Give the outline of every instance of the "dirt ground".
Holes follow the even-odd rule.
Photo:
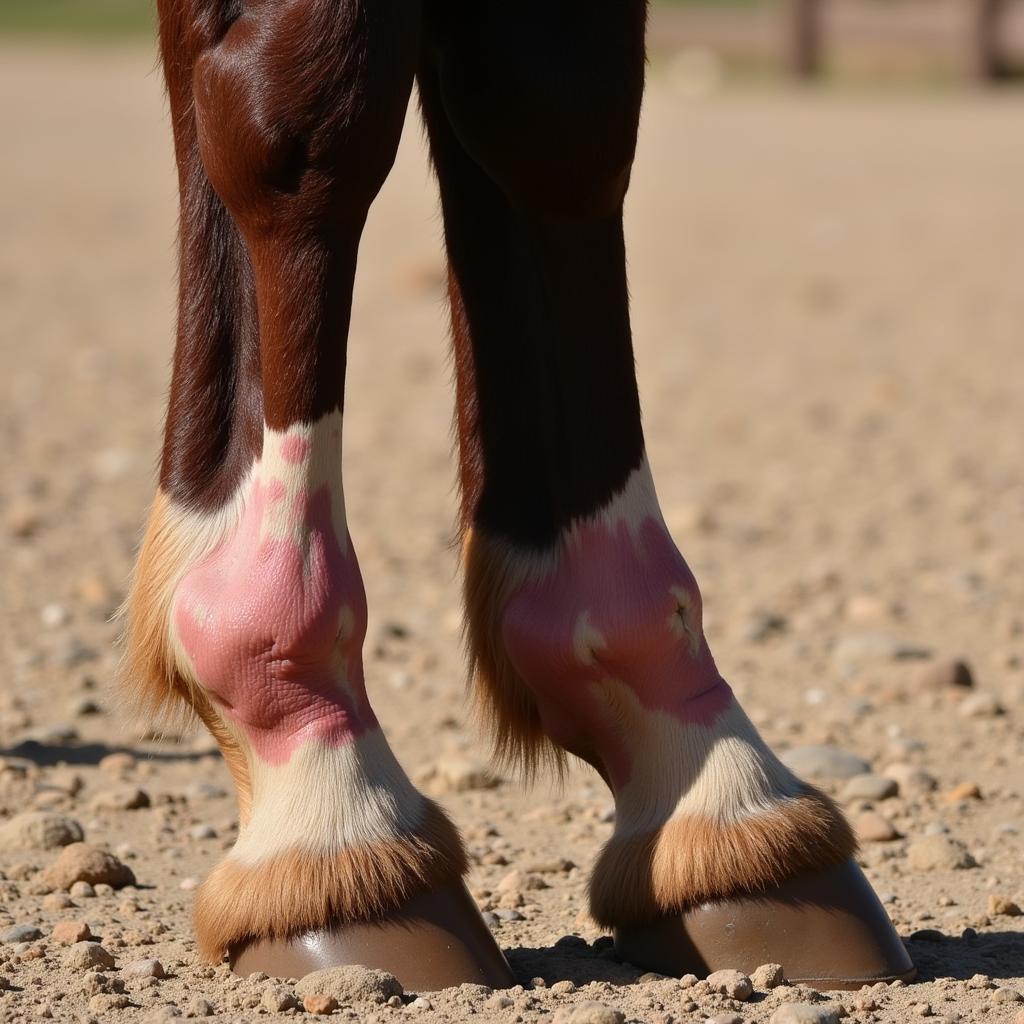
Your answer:
[[[452,531],[454,509],[439,226],[418,130],[410,123],[396,168],[373,211],[363,249],[351,341],[346,444],[346,499],[371,603],[367,664],[371,697],[402,763],[463,826],[473,857],[470,884],[523,986],[500,998],[475,989],[452,990],[393,1007],[358,1004],[335,1011],[347,1020],[544,1021],[591,1000],[639,1021],[767,1020],[786,1002],[830,1008],[854,1021],[1024,1021],[1024,800],[1024,129],[1024,94],[720,92],[692,69],[667,66],[651,80],[628,216],[636,342],[650,454],[667,519],[704,588],[709,641],[750,714],[779,751],[825,744],[860,757],[889,782],[837,779],[841,766],[818,752],[818,783],[840,796],[864,836],[861,860],[919,967],[919,982],[827,997],[783,985],[739,1003],[687,982],[652,979],[613,959],[585,912],[586,871],[610,829],[611,799],[593,774],[574,772],[561,792],[486,775],[484,745],[466,723]],[[166,119],[153,53],[142,45],[85,50],[25,45],[0,49],[0,356],[3,368],[0,449],[0,1020],[165,1021],[182,1014],[245,1023],[289,1005],[291,989],[198,964],[188,921],[192,889],[233,840],[237,826],[225,768],[205,734],[157,742],[121,716],[111,613],[120,601],[152,486],[173,330],[175,190]],[[135,872],[135,887],[50,894],[38,875],[60,854],[14,816],[42,809],[72,820],[53,827],[109,848]],[[116,964],[85,944],[63,945],[51,933],[60,921],[84,922]],[[573,1021],[616,1020],[580,1009]]]

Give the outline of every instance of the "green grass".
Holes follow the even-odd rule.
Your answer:
[[[153,34],[155,22],[155,0],[0,0],[0,34],[13,34],[81,36],[113,36]]]

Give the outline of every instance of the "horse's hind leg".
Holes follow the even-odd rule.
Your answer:
[[[237,783],[242,824],[238,841],[197,892],[195,914],[200,953],[213,961],[228,953],[237,969],[296,976],[333,963],[352,961],[387,968],[413,987],[434,988],[471,981],[505,984],[509,972],[460,880],[467,864],[459,836],[442,811],[413,787],[391,753],[367,700],[360,655],[366,624],[365,594],[346,524],[341,471],[342,405],[346,342],[357,247],[367,210],[391,166],[406,109],[418,39],[418,8],[414,0],[296,0],[247,3],[229,20],[210,2],[169,0],[160,4],[162,47],[173,117],[181,187],[181,291],[179,332],[161,480],[127,612],[130,676],[151,707],[180,697],[197,711],[220,742]]]
[[[792,979],[848,986],[903,974],[911,968],[897,936],[851,858],[855,843],[841,814],[825,796],[797,780],[769,751],[719,675],[703,634],[700,591],[664,525],[645,454],[631,344],[621,215],[636,136],[643,77],[644,4],[639,0],[595,0],[560,5],[524,0],[517,4],[466,5],[452,18],[447,5],[428,6],[429,58],[419,73],[423,106],[442,190],[458,378],[458,422],[462,450],[467,622],[478,691],[502,753],[532,766],[570,751],[593,764],[615,792],[616,829],[595,867],[590,889],[592,914],[616,931],[618,948],[628,960],[666,973],[781,962]]]

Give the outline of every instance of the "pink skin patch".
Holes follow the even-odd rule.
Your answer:
[[[283,483],[274,479],[267,487],[255,480],[237,531],[183,578],[176,596],[175,618],[178,634],[201,685],[248,738],[257,756],[274,765],[286,762],[297,745],[312,739],[339,746],[378,726],[366,697],[361,654],[367,619],[365,592],[354,554],[342,553],[332,523],[332,496],[327,485],[298,496],[288,518],[303,525],[304,545],[290,537],[261,537],[265,515],[270,506],[286,499]]]
[[[299,435],[294,434],[286,436],[280,447],[281,457],[287,462],[293,464],[300,464],[307,458],[310,448],[309,442]]]
[[[731,690],[719,674],[702,632],[700,593],[692,573],[661,523],[649,516],[634,534],[625,522],[613,527],[598,521],[577,525],[563,548],[556,571],[540,582],[516,590],[505,611],[503,634],[509,657],[536,697],[546,733],[567,749],[602,768],[614,789],[627,784],[632,767],[631,737],[617,727],[607,699],[593,689],[594,683],[611,682],[627,685],[644,708],[668,713],[688,724],[712,725],[733,700]]]

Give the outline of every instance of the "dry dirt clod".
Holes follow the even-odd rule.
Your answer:
[[[319,970],[306,975],[295,985],[295,991],[301,999],[309,995],[324,995],[333,997],[340,1003],[368,1002],[382,1004],[392,997],[401,997],[404,989],[396,977],[384,971],[358,966],[341,966]]]
[[[69,889],[77,882],[85,882],[91,885],[102,883],[118,888],[135,883],[135,876],[131,869],[112,854],[102,848],[86,843],[74,843],[65,847],[55,862],[41,874],[41,880],[56,889]]]
[[[835,1008],[810,1004],[786,1003],[776,1009],[769,1020],[769,1024],[839,1024],[839,1014]]]
[[[556,1011],[553,1020],[553,1024],[624,1024],[625,1018],[624,1014],[620,1011],[595,1001],[588,1001],[572,1007],[563,1007]]]

